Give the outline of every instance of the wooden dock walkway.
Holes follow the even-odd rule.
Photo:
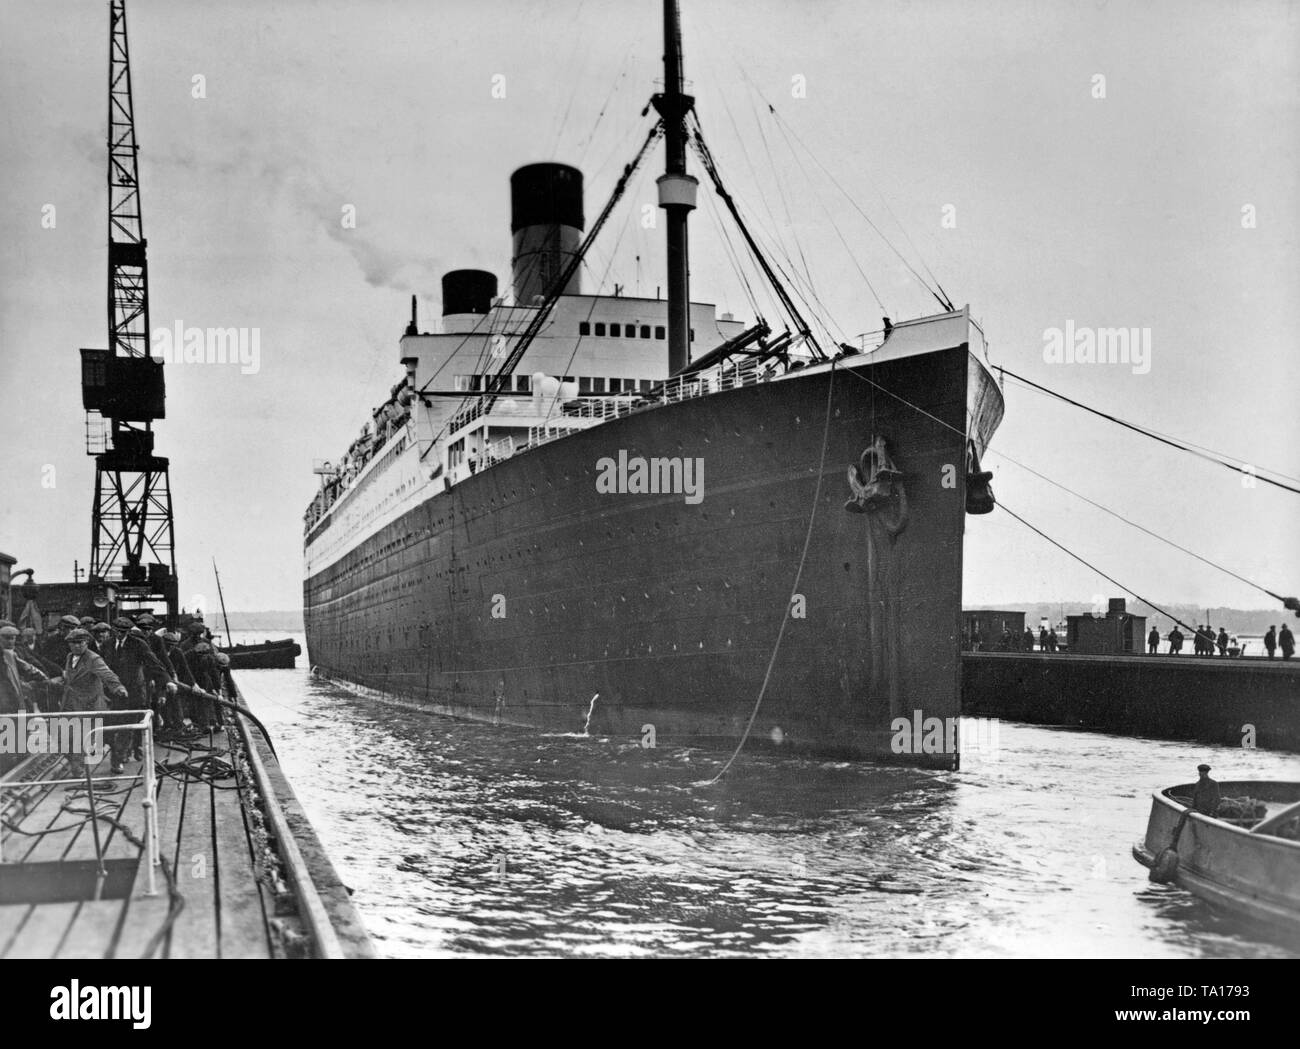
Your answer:
[[[28,783],[21,791],[0,790],[0,958],[202,958],[371,957],[374,950],[268,748],[226,714],[227,728],[181,742],[155,742],[157,825],[161,865],[155,868],[157,894],[149,896],[142,763],[128,761],[125,770],[134,780],[95,782],[96,807],[107,818],[91,821],[86,787],[51,784],[50,780],[69,777],[65,758],[33,756],[3,779]],[[94,899],[97,845],[91,822],[96,823],[108,878],[104,899]],[[92,774],[110,775],[110,758],[106,755]]]

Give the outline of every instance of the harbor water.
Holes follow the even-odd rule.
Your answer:
[[[1215,779],[1300,779],[1300,755],[1134,738],[1008,723],[966,723],[962,732],[980,748],[964,754],[961,772],[935,772],[796,758],[768,751],[743,754],[722,782],[705,786],[727,754],[582,735],[586,698],[575,697],[575,730],[567,735],[465,722],[388,706],[311,676],[303,656],[298,670],[241,671],[236,680],[272,735],[290,780],[383,956],[621,956],[1288,957],[1300,949],[1216,912],[1180,889],[1150,884],[1129,849],[1144,834],[1152,790],[1195,779],[1197,763],[1210,762]]]

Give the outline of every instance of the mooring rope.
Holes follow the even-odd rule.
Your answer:
[[[828,443],[835,372],[838,361],[833,359],[829,373],[826,408],[821,451],[816,486],[803,547],[790,595],[786,603],[779,631],[768,663],[763,681],[744,732],[734,751],[720,771],[712,779],[702,782],[704,786],[712,785],[725,775],[741,752],[751,732],[766,692],[789,618],[792,605],[797,594],[810,545],[819,502]]]

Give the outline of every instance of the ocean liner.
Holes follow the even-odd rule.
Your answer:
[[[597,220],[587,230],[581,172],[560,163],[528,164],[511,175],[512,282],[508,299],[491,273],[462,269],[444,274],[439,330],[421,332],[415,309],[399,345],[404,376],[343,458],[316,464],[322,483],[305,516],[304,603],[309,660],[317,672],[429,711],[554,732],[587,732],[656,744],[731,747],[743,741],[822,755],[956,765],[957,750],[951,729],[914,748],[911,725],[953,725],[960,712],[960,610],[964,514],[991,511],[994,499],[980,461],[1004,410],[981,331],[966,307],[890,324],[861,344],[823,348],[787,294],[788,328],[776,334],[763,320],[749,326],[689,297],[687,226],[699,183],[686,170],[692,146],[763,272],[780,284],[723,185],[684,88],[676,1],[664,0],[665,88],[651,100],[659,118]],[[667,229],[667,300],[583,293],[581,260],[641,159],[661,137],[667,168],[657,181]]]

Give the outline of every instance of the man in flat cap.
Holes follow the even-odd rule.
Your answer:
[[[42,656],[52,664],[63,667],[65,663],[70,650],[66,640],[68,633],[72,630],[80,628],[80,622],[75,616],[65,615],[59,621],[55,630],[48,633],[42,648]]]
[[[101,656],[89,650],[90,633],[79,628],[68,632],[66,640],[69,650],[63,673],[52,682],[63,686],[61,709],[65,711],[92,711],[105,709],[109,700],[120,705],[127,695],[125,687]],[[84,761],[81,755],[73,754],[70,758],[70,774],[74,779],[84,775]],[[114,748],[113,774],[122,773],[122,765]],[[108,733],[110,746],[116,738],[126,733]]]
[[[113,669],[128,693],[115,706],[118,710],[141,710],[152,709],[149,685],[153,685],[170,697],[176,691],[171,672],[150,649],[141,630],[128,618],[120,617],[112,623],[117,636]],[[115,765],[121,765],[131,753],[139,760],[143,757],[142,747],[143,737],[139,732],[120,732],[111,734]]]
[[[206,629],[203,622],[193,620],[186,626],[181,643],[181,647],[187,654],[198,643],[205,640]]]
[[[94,644],[94,649],[111,667],[116,660],[116,643],[113,630],[109,623],[102,621],[98,621],[90,629]]]
[[[206,641],[200,639],[194,643],[185,655],[199,688],[214,695],[219,693],[221,678],[220,668],[211,645]],[[203,699],[191,704],[191,716],[200,728],[215,727],[218,722],[217,710],[211,702]]]
[[[1198,768],[1199,779],[1193,791],[1192,808],[1195,812],[1211,817],[1215,816],[1219,806],[1221,798],[1219,786],[1209,775],[1211,768],[1208,764],[1200,764]]]
[[[162,645],[162,658],[171,667],[173,675],[178,682],[191,688],[196,687],[196,679],[189,665],[186,655],[179,646],[180,634],[171,630],[163,630],[157,635]],[[192,727],[191,711],[194,706],[194,699],[180,691],[166,704],[170,714],[170,728],[173,733],[180,734]]]

